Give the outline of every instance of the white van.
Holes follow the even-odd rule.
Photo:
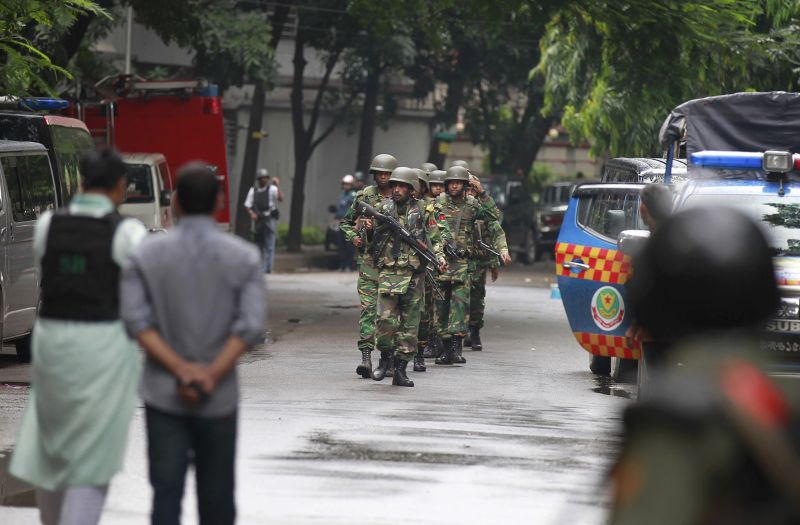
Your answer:
[[[168,166],[164,155],[157,153],[122,154],[127,171],[128,184],[126,201],[120,206],[119,211],[122,215],[138,218],[152,232],[162,231],[171,227],[173,222],[172,218],[171,201],[172,185]]]
[[[47,148],[38,143],[0,140],[0,341],[15,343],[18,357],[24,361],[30,360],[30,336],[37,312],[40,293],[40,270],[34,262],[33,239],[35,224],[43,212],[57,208],[57,192]]]

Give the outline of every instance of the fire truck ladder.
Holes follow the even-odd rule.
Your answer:
[[[87,118],[87,109],[91,110],[96,108],[100,123],[100,127],[92,127],[88,128],[96,146],[101,147],[112,147],[115,143],[115,105],[113,101],[109,100],[103,100],[99,102],[82,102],[78,104],[78,115],[80,120],[88,123]]]

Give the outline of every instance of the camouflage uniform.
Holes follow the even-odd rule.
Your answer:
[[[357,232],[356,227],[356,221],[359,215],[357,206],[359,202],[365,202],[375,208],[384,198],[376,186],[372,185],[357,193],[352,204],[341,221],[340,228],[344,235],[346,242],[351,242],[357,236],[361,235],[365,242],[363,246],[357,250],[357,263],[359,270],[357,289],[361,305],[361,312],[359,320],[359,337],[358,346],[359,350],[367,349],[372,350],[375,345],[375,333],[376,311],[378,292],[378,271],[371,256],[367,255],[371,247],[372,236],[371,232]]]
[[[376,347],[381,353],[381,359],[387,359],[396,351],[396,358],[406,362],[412,361],[417,350],[417,335],[424,301],[423,290],[425,264],[409,245],[394,236],[389,228],[381,225],[376,230],[372,249],[379,273],[378,286],[378,313],[376,331]],[[394,217],[418,239],[427,239],[438,261],[445,261],[441,240],[441,236],[432,206],[425,206],[412,199],[404,203],[397,203],[387,198],[376,207],[380,213]],[[373,377],[379,379],[377,372]]]
[[[461,252],[459,256],[448,254],[449,271],[439,276],[445,295],[444,299],[435,298],[435,313],[438,331],[445,343],[445,347],[458,343],[468,330],[470,299],[470,272],[473,268],[470,259],[474,255],[473,230],[477,220],[497,220],[496,207],[493,200],[485,193],[478,199],[466,195],[461,204],[457,204],[448,193],[444,193],[436,199],[441,207],[441,216],[447,223],[456,249]],[[447,341],[457,336],[458,341]],[[445,362],[436,361],[441,364],[450,364]],[[458,362],[464,362],[463,357]]]
[[[436,329],[434,310],[433,292],[432,285],[426,280],[424,284],[424,302],[420,320],[418,335],[418,346],[424,347],[435,333]],[[426,214],[433,218],[437,221],[443,243],[450,241],[450,232],[447,222],[443,220],[439,220],[441,213],[441,208],[438,202],[435,198],[428,196],[423,199]]]
[[[484,327],[484,316],[487,274],[487,270],[498,267],[500,263],[497,257],[478,248],[476,249],[475,270],[471,275],[470,304],[469,324],[471,329],[475,327],[480,328]],[[481,236],[484,242],[503,255],[508,255],[508,248],[505,234],[498,220],[492,220],[487,222],[479,221],[476,227],[481,229]]]

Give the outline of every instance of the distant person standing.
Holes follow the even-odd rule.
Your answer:
[[[265,290],[257,252],[250,244],[217,229],[213,216],[219,190],[217,180],[205,165],[197,163],[185,166],[179,171],[175,207],[179,222],[169,233],[148,238],[133,256],[122,278],[122,314],[130,335],[137,338],[147,356],[140,392],[145,404],[150,481],[153,488],[152,525],[179,524],[186,471],[191,460],[195,466],[200,524],[229,525],[235,521],[234,468],[237,428],[238,384],[235,366],[239,356],[262,339],[265,316]]]
[[[254,240],[261,252],[262,266],[263,273],[271,273],[277,236],[277,222],[279,215],[277,204],[283,200],[283,196],[279,186],[279,179],[274,176],[270,182],[268,169],[262,168],[258,170],[256,185],[250,189],[246,197],[244,205],[254,222]]]
[[[355,247],[352,243],[347,241],[343,231],[337,230],[337,240],[339,260],[339,271],[346,272],[354,270],[355,260]],[[335,219],[340,222],[344,218],[352,203],[355,197],[355,192],[353,188],[355,180],[352,175],[348,174],[341,179],[342,193],[336,208]]]
[[[75,196],[67,208],[43,214],[37,223],[34,236],[34,255],[41,268],[41,308],[33,332],[32,390],[10,466],[11,474],[35,486],[41,520],[44,525],[93,525],[99,521],[111,478],[121,468],[130,420],[136,404],[135,389],[140,373],[138,348],[128,337],[120,317],[119,276],[132,251],[148,234],[139,220],[122,218],[115,209],[125,200],[127,182],[125,167],[120,157],[110,150],[88,153],[80,162],[84,190]]]

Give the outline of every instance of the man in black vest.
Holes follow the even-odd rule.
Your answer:
[[[34,254],[42,269],[41,305],[33,336],[32,394],[22,425],[9,472],[37,487],[37,500],[43,523],[95,524],[99,520],[110,479],[122,464],[130,420],[136,404],[135,388],[140,372],[138,348],[127,336],[120,315],[119,281],[121,268],[127,264],[132,251],[148,233],[137,219],[123,219],[115,210],[125,199],[126,180],[125,167],[119,156],[111,151],[91,152],[81,159],[82,192],[74,196],[68,207],[55,212],[46,212],[37,221],[34,239]]]
[[[258,169],[256,186],[250,189],[246,197],[244,205],[254,222],[254,241],[260,249],[262,260],[262,272],[271,274],[275,244],[277,224],[277,202],[280,198],[280,193],[276,184],[270,184],[269,173],[266,168]]]

